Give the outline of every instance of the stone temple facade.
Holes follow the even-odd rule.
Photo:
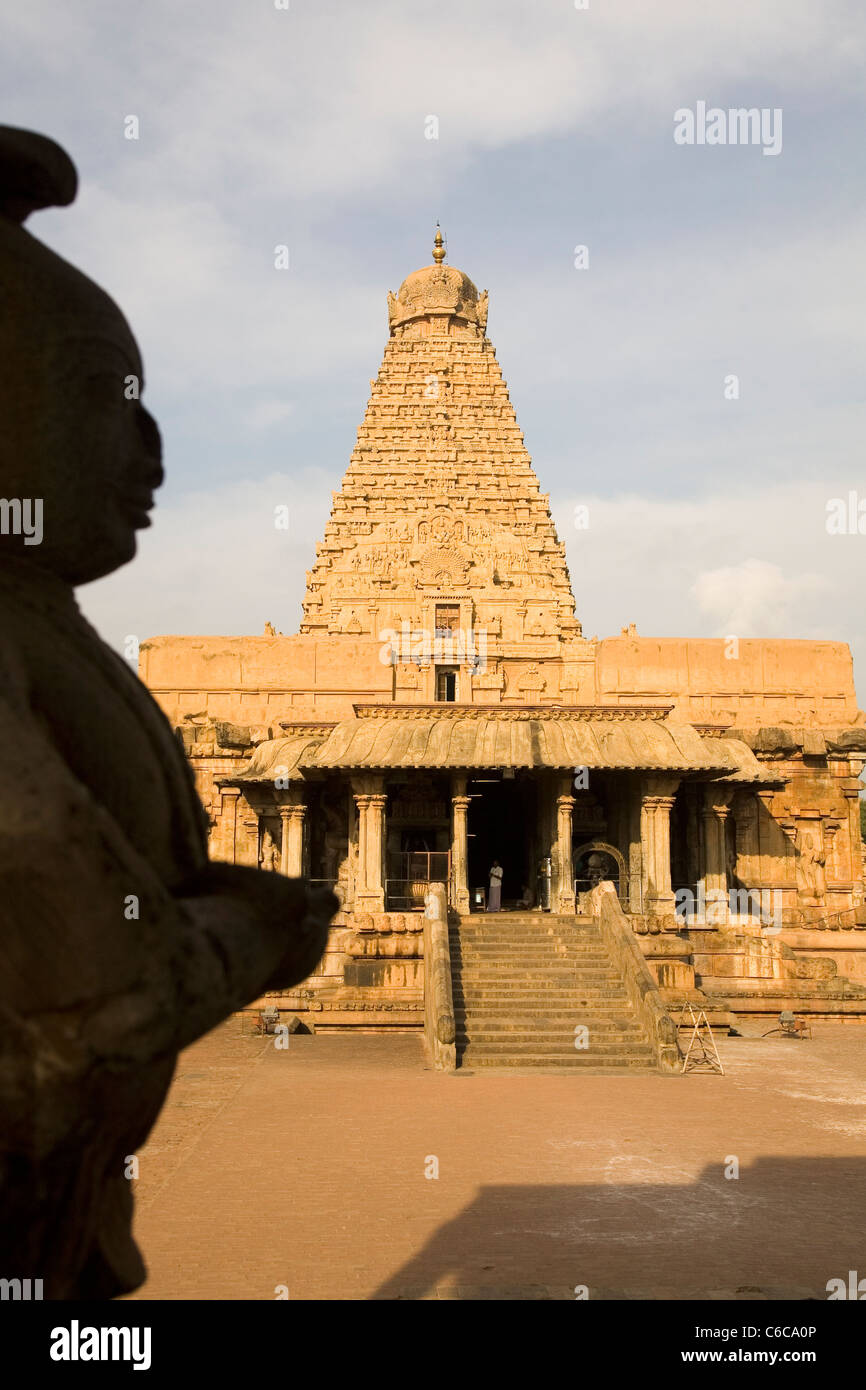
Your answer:
[[[388,302],[389,337],[356,444],[308,577],[299,634],[153,638],[142,646],[141,673],[183,739],[212,825],[212,856],[335,884],[343,906],[320,970],[293,994],[269,1001],[324,1026],[421,1026],[424,1002],[424,903],[431,883],[444,883],[453,933],[488,930],[501,947],[497,968],[509,974],[508,943],[549,917],[548,938],[592,917],[596,883],[609,882],[663,1002],[700,1001],[718,1018],[785,1008],[866,1017],[866,933],[858,794],[866,753],[866,716],[857,708],[849,648],[833,641],[644,639],[631,628],[601,641],[582,636],[562,545],[530,460],[487,329],[488,296],[445,260],[438,231],[432,264],[409,275]],[[494,860],[503,867],[502,913],[483,915]]]

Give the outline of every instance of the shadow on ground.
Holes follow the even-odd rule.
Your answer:
[[[827,1299],[827,1282],[859,1269],[866,1275],[866,1244],[862,1232],[862,1213],[866,1208],[866,1164],[863,1160],[766,1158],[741,1169],[738,1178],[725,1178],[725,1161],[706,1168],[697,1182],[683,1185],[648,1182],[649,1172],[613,1174],[609,1183],[583,1186],[487,1186],[372,1295],[373,1299],[474,1298],[530,1298]]]

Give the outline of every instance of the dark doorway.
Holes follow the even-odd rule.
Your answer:
[[[677,793],[670,817],[670,859],[672,888],[675,893],[683,889],[688,889],[694,893],[696,887],[694,868],[694,854],[693,833],[696,828],[694,813],[690,814],[690,807],[681,788]]]
[[[436,669],[436,702],[457,702],[457,686],[458,674],[456,668],[440,668]]]
[[[491,781],[480,778],[469,782],[468,788],[471,798],[468,820],[468,862],[470,897],[475,888],[488,889],[489,871],[495,859],[503,867],[502,906],[513,906],[522,896],[524,887],[534,883],[534,875],[530,876],[531,846],[534,841],[536,789],[531,781],[514,778]]]

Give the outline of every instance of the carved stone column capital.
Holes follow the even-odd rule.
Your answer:
[[[673,798],[680,784],[680,778],[674,776],[662,774],[654,774],[644,778],[644,795],[652,797],[668,797]]]
[[[731,803],[733,799],[735,789],[730,786],[723,786],[716,783],[704,784],[703,792],[704,800],[704,811],[711,811],[723,819],[729,814]]]

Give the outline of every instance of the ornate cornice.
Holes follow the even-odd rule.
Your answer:
[[[512,706],[490,705],[467,705],[445,702],[428,704],[353,704],[357,719],[413,720],[446,719],[495,719],[501,721],[562,720],[612,721],[665,720],[675,705],[619,706],[608,705],[594,706],[532,705]]]
[[[286,735],[294,734],[315,736],[319,734],[324,738],[335,728],[338,721],[314,721],[286,720],[277,723]]]

